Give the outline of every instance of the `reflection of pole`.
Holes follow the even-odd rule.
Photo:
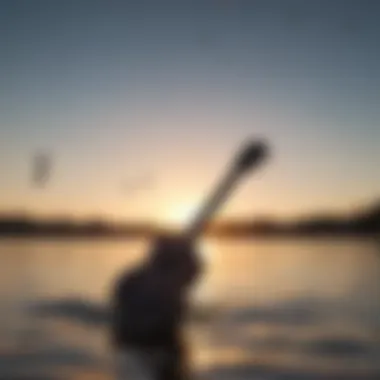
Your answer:
[[[21,266],[20,264],[21,272],[20,281],[21,293],[19,301],[20,302],[18,310],[20,314],[19,329],[19,333],[16,344],[22,349],[26,347],[33,350],[35,342],[33,335],[35,327],[34,323],[35,323],[34,319],[27,315],[27,311],[35,289],[34,285],[35,281],[33,274],[33,269],[32,267],[33,263],[34,243],[31,244],[23,241],[20,247],[21,261]]]

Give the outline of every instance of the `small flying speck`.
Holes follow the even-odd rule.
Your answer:
[[[36,186],[44,186],[50,178],[51,168],[51,158],[49,154],[45,152],[39,152],[34,155],[32,163],[32,184]]]

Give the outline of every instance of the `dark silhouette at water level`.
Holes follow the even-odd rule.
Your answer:
[[[212,235],[241,237],[248,236],[255,236],[272,238],[279,237],[295,237],[354,236],[366,236],[380,233],[380,202],[378,201],[369,206],[364,207],[348,216],[331,215],[317,216],[312,215],[290,222],[280,222],[275,219],[257,219],[236,221],[227,221],[210,224],[206,232]],[[13,215],[0,215],[0,237],[47,237],[66,238],[127,237],[150,236],[155,235],[157,231],[152,224],[148,223],[115,223],[111,224],[104,220],[91,220],[79,224],[69,220],[58,220],[39,221],[29,217]]]
[[[380,202],[378,201],[369,206],[363,207],[358,211],[354,212],[347,216],[343,216],[331,214],[317,215],[312,215],[290,222],[280,222],[273,219],[261,219],[229,222],[227,221],[214,224],[210,230],[210,233],[221,236],[232,236],[236,237],[253,236],[272,238],[279,237],[290,237],[292,238],[303,237],[356,236],[371,236],[380,234]]]

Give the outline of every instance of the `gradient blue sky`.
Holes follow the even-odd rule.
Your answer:
[[[70,1],[9,0],[0,2],[0,78],[0,174],[2,181],[0,192],[0,210],[24,210],[44,214],[65,214],[79,216],[105,215],[124,219],[149,218],[168,220],[196,206],[221,173],[239,143],[248,136],[263,136],[273,144],[273,158],[260,175],[247,181],[223,211],[226,216],[242,216],[268,214],[286,216],[319,210],[345,210],[380,196],[380,130],[380,43],[380,4],[377,0],[263,1],[214,0],[190,1]],[[40,147],[54,152],[54,172],[46,190],[35,190],[30,183],[30,156]],[[122,182],[139,173],[154,173],[156,186],[130,194],[122,189]]]

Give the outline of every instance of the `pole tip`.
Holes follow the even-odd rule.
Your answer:
[[[268,156],[269,152],[269,148],[267,142],[263,140],[250,140],[245,145],[242,150],[238,156],[237,163],[237,168],[242,171],[245,171],[250,169],[254,166],[260,163]]]

